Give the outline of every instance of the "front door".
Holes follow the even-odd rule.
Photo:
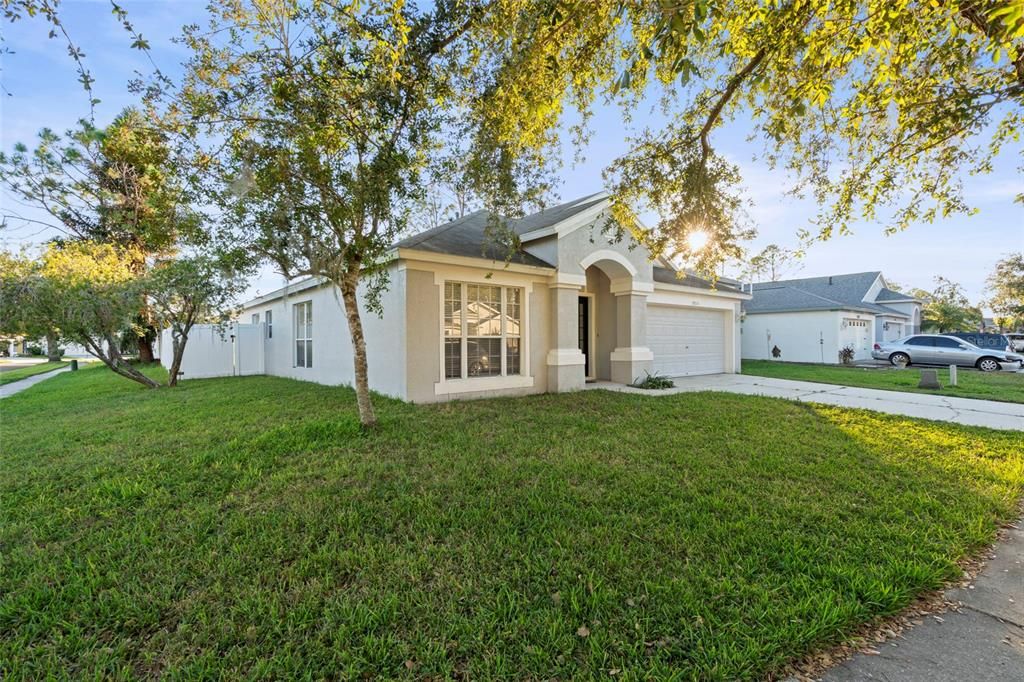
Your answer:
[[[585,377],[591,377],[591,362],[589,342],[590,342],[590,297],[584,296],[578,297],[578,329],[579,349],[583,354],[585,358]]]

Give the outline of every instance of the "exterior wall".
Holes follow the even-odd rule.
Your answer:
[[[885,302],[884,305],[908,316],[908,318],[905,322],[904,336],[920,332],[921,304],[917,302],[910,301],[906,302]]]
[[[772,359],[771,349],[777,345],[782,353],[779,359],[783,361],[833,364],[838,361],[839,333],[841,313],[837,311],[812,311],[804,312],[748,314],[743,322],[742,335],[742,357],[748,359]]]
[[[405,364],[408,369],[406,399],[415,402],[433,402],[449,400],[532,394],[547,392],[545,357],[550,347],[549,341],[551,313],[549,292],[546,275],[414,261],[405,264],[407,298],[405,335],[408,339]],[[444,281],[454,281],[520,287],[524,289],[523,334],[523,373],[517,376],[468,378],[448,381],[442,375],[443,289]]]
[[[261,325],[266,325],[266,311],[272,312],[272,337],[265,338],[265,370],[267,374],[331,385],[353,384],[354,370],[351,342],[340,291],[335,286],[321,285],[263,302],[257,300],[242,310],[240,320],[250,320],[253,314],[259,314]],[[405,286],[404,271],[393,265],[388,271],[389,278],[388,289],[381,294],[382,318],[366,309],[362,291],[360,295],[360,310],[367,350],[368,368],[371,389],[393,397],[404,398],[406,393],[405,378]],[[313,332],[313,367],[296,367],[295,362],[295,334],[294,305],[308,301],[312,302]]]
[[[631,244],[628,237],[613,243],[601,230],[608,220],[604,218],[598,218],[592,225],[582,227],[560,238],[557,244],[557,266],[560,273],[584,275],[584,271],[580,266],[580,262],[596,253],[605,252],[613,252],[630,263],[636,271],[634,282],[653,283],[653,270],[648,251],[640,247],[630,248]],[[611,280],[626,276],[625,272],[605,271]]]

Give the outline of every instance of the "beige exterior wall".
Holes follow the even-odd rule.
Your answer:
[[[548,275],[516,272],[500,268],[480,268],[420,261],[408,261],[403,265],[407,284],[406,333],[408,337],[405,365],[408,369],[406,399],[416,403],[540,393],[547,391],[545,356],[550,347],[550,297],[547,284]],[[443,360],[441,339],[443,332],[443,286],[445,281],[451,281],[521,287],[524,294],[524,310],[523,373],[517,376],[468,378],[448,381],[442,376]]]

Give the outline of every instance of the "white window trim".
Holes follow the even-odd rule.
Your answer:
[[[479,275],[464,273],[447,273],[435,272],[435,284],[438,288],[438,322],[437,326],[439,342],[438,369],[439,381],[435,382],[434,389],[435,395],[449,395],[485,391],[533,387],[535,383],[535,379],[531,372],[530,355],[530,317],[529,310],[532,291],[532,282],[501,276],[493,276],[489,278]],[[459,283],[518,288],[522,290],[520,348],[520,375],[511,375],[450,379],[445,376],[445,322],[444,315],[445,293],[445,281]],[[503,372],[505,360],[505,350],[503,346],[502,358]],[[462,360],[464,375],[466,360],[464,352]],[[462,322],[465,326],[465,315]]]
[[[311,359],[306,357],[310,364],[298,365],[297,343],[301,340],[310,342],[310,349],[313,345],[312,328],[310,331],[310,336],[300,338],[297,333],[297,319],[296,310],[299,306],[303,306],[307,307],[307,315],[311,314],[312,306],[312,299],[292,304],[292,345],[291,353],[292,355],[292,368],[307,370],[313,369]]]
[[[268,339],[272,339],[273,329],[273,322],[272,309],[267,309],[264,314],[264,316],[266,327],[266,336]]]

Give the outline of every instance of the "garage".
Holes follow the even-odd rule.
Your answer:
[[[725,369],[725,324],[726,316],[723,311],[654,305],[649,305],[647,337],[649,346],[653,354],[653,367],[655,372],[669,376],[682,376],[723,373]]]

